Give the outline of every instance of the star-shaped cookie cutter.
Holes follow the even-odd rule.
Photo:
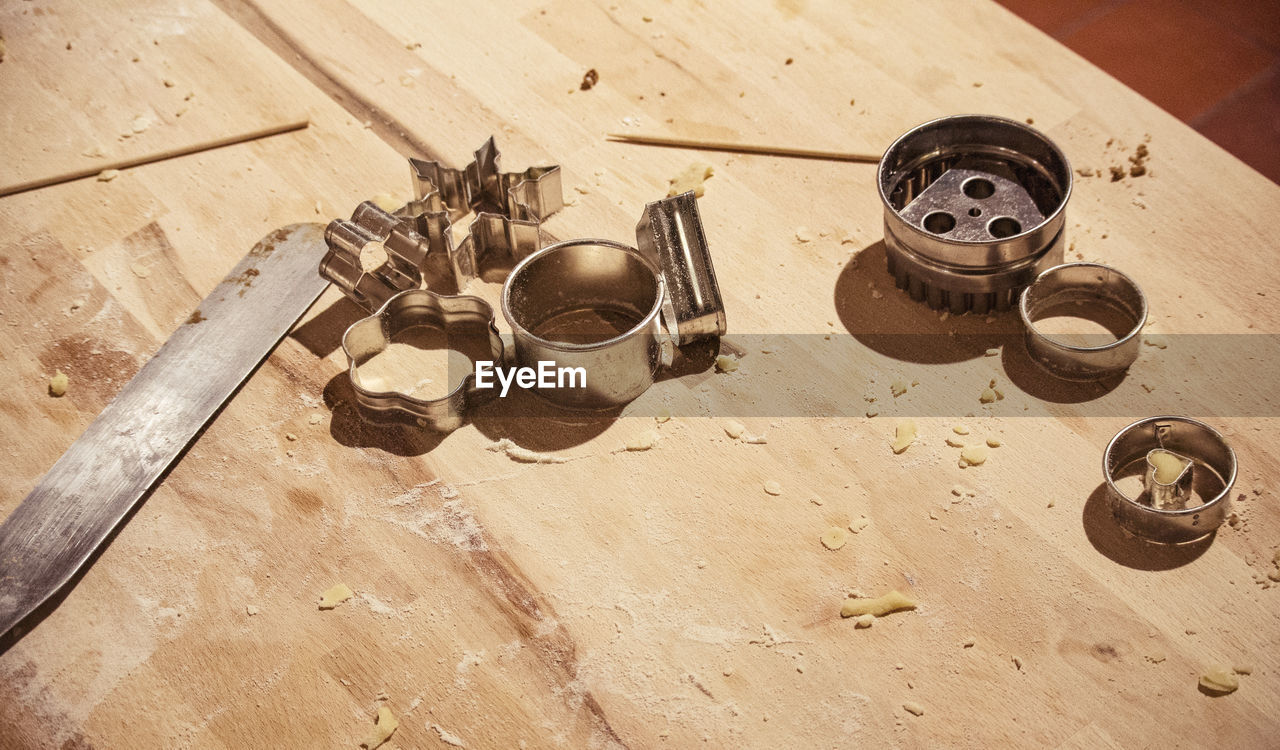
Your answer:
[[[356,303],[372,312],[399,292],[423,287],[450,294],[492,271],[503,272],[542,246],[541,221],[564,206],[559,166],[536,166],[517,173],[500,172],[500,156],[492,136],[475,153],[475,160],[462,169],[452,169],[436,161],[409,159],[415,199],[390,213],[368,200],[357,207],[349,220],[334,220],[324,232],[329,249],[319,271]],[[474,210],[475,215],[465,239],[455,245],[452,223]]]

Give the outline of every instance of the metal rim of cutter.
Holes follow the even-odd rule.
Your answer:
[[[534,389],[551,402],[574,408],[611,408],[631,401],[652,385],[658,366],[670,363],[674,346],[725,333],[727,328],[725,312],[693,193],[686,193],[648,204],[636,228],[637,248],[602,239],[571,240],[546,247],[519,261],[503,286],[501,308],[513,331],[515,363],[531,367],[541,362],[553,362],[555,367],[583,368],[587,380],[585,388]],[[556,321],[582,314],[598,316],[604,314],[628,324],[608,337],[577,340],[568,332],[547,333]]]
[[[1059,265],[1043,271],[1021,294],[1018,311],[1025,328],[1025,345],[1033,360],[1049,374],[1070,381],[1088,381],[1126,370],[1137,359],[1141,345],[1140,333],[1148,314],[1147,300],[1138,284],[1128,275],[1103,264],[1080,262]],[[1105,342],[1090,346],[1069,344],[1041,331],[1035,324],[1039,315],[1058,306],[1072,304],[1101,306],[1124,316],[1129,328],[1123,335],[1099,335]]]
[[[1023,123],[991,115],[955,115],[929,121],[903,134],[886,151],[877,170],[878,188],[884,210],[886,259],[896,283],[915,299],[956,314],[1009,309],[1016,294],[1042,271],[1062,262],[1066,205],[1072,191],[1072,173],[1065,155],[1048,137]]]
[[[500,364],[504,358],[504,346],[496,326],[493,308],[481,298],[468,295],[441,295],[427,290],[413,289],[395,294],[375,313],[352,324],[344,333],[342,347],[348,359],[348,375],[359,404],[375,414],[388,415],[399,412],[419,420],[420,425],[441,432],[453,431],[464,423],[466,410],[493,397],[492,389],[474,389],[475,374],[472,370],[447,395],[434,399],[421,399],[399,391],[374,391],[364,387],[358,374],[358,367],[387,348],[398,333],[417,327],[433,328],[445,333],[470,328],[476,336],[482,332],[487,336],[492,360]]]
[[[1187,417],[1173,416],[1156,416],[1134,422],[1118,432],[1108,444],[1103,455],[1102,468],[1106,480],[1108,500],[1113,516],[1123,529],[1137,536],[1157,543],[1176,544],[1197,540],[1215,531],[1225,519],[1229,508],[1231,491],[1237,475],[1237,460],[1234,452],[1220,433],[1205,423]],[[1144,461],[1152,449],[1162,449],[1191,460],[1193,470],[1210,470],[1221,484],[1221,489],[1201,505],[1183,509],[1161,509],[1141,502],[1123,493],[1116,484],[1116,477],[1137,462]]]

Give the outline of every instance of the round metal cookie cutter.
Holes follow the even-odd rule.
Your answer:
[[[1025,341],[1028,352],[1037,364],[1054,376],[1071,381],[1093,380],[1125,370],[1137,359],[1141,345],[1140,333],[1149,313],[1146,298],[1135,281],[1124,273],[1102,264],[1080,262],[1059,265],[1044,271],[1021,293],[1019,314],[1025,327]],[[1076,337],[1080,343],[1072,343],[1041,331],[1035,324],[1047,314],[1060,310],[1072,312],[1085,306],[1092,308],[1090,312],[1114,313],[1119,318],[1109,321],[1110,334],[1087,334]]]
[[[1216,530],[1226,517],[1230,501],[1229,496],[1237,475],[1236,456],[1221,434],[1202,422],[1181,416],[1158,416],[1141,420],[1122,429],[1108,444],[1103,457],[1103,467],[1111,511],[1118,523],[1132,534],[1158,543],[1174,544],[1196,540]],[[1152,464],[1149,455],[1153,451],[1165,451],[1189,463],[1178,476],[1177,483],[1196,487],[1204,501],[1201,505],[1182,507],[1192,493],[1165,493],[1169,485],[1152,486]],[[1147,487],[1138,498],[1129,497],[1119,489],[1116,482],[1139,462],[1146,462],[1140,468]]]
[[[515,362],[522,367],[580,368],[586,383],[533,389],[555,404],[576,408],[608,408],[626,404],[650,387],[660,365],[670,364],[674,347],[702,338],[722,335],[727,330],[725,313],[693,193],[684,194],[648,204],[636,230],[637,248],[601,239],[570,240],[546,247],[521,260],[512,270],[502,290],[501,308],[513,331]]]
[[[885,245],[888,268],[898,286],[935,309],[945,309],[955,314],[1010,309],[1016,294],[1042,271],[1063,261],[1065,210],[1072,188],[1071,167],[1061,150],[1039,131],[1013,120],[987,115],[955,115],[926,122],[898,138],[886,151],[878,167],[878,187],[885,214]]]

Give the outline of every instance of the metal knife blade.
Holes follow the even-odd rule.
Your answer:
[[[277,230],[260,240],[101,413],[0,526],[0,643],[17,640],[21,633],[9,632],[68,582],[204,426],[257,367],[329,285],[316,271],[327,249],[320,224],[295,224]]]

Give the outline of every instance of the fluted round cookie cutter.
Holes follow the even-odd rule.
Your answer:
[[[1237,475],[1236,455],[1221,434],[1208,425],[1193,419],[1177,416],[1156,416],[1137,421],[1121,430],[1108,444],[1103,456],[1103,467],[1109,504],[1113,515],[1122,528],[1137,536],[1160,543],[1173,544],[1193,541],[1215,531],[1225,519],[1229,508],[1231,491]],[[1172,482],[1158,482],[1154,479],[1156,466],[1150,455],[1154,451],[1164,451],[1186,462]],[[1221,486],[1200,505],[1187,507],[1196,475],[1208,471]],[[1115,483],[1139,462],[1146,462],[1139,468],[1144,477],[1145,489],[1138,498],[1129,497]]]
[[[957,314],[1010,309],[1018,292],[1042,271],[1063,261],[1065,210],[1072,189],[1072,173],[1065,155],[1048,137],[1023,123],[988,115],[954,115],[927,122],[902,135],[886,151],[878,167],[878,186],[885,217],[885,245],[888,268],[898,286],[932,307]]]
[[[1136,361],[1141,346],[1140,333],[1148,314],[1147,300],[1138,284],[1129,276],[1111,267],[1095,263],[1080,262],[1059,265],[1043,271],[1021,294],[1018,309],[1025,328],[1025,343],[1030,356],[1042,369],[1059,378],[1075,381],[1093,380],[1124,371]],[[1089,334],[1079,343],[1072,343],[1042,332],[1035,324],[1042,314],[1065,306],[1103,307],[1123,317],[1127,329],[1109,334]]]
[[[529,368],[543,362],[555,369],[582,370],[585,382],[575,387],[533,388],[538,394],[559,405],[574,408],[608,408],[623,405],[643,393],[652,383],[660,366],[671,364],[674,347],[726,332],[726,316],[694,196],[691,192],[647,204],[636,230],[637,248],[604,239],[579,239],[554,244],[529,255],[516,265],[503,286],[501,307],[513,331],[515,363]]]

